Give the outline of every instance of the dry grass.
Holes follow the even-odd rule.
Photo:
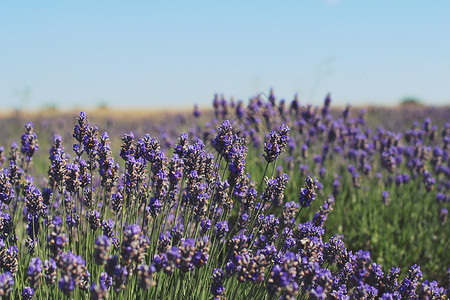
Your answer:
[[[42,117],[50,118],[53,117],[65,117],[72,118],[79,115],[80,111],[86,112],[90,118],[97,118],[101,119],[108,118],[112,118],[116,120],[128,119],[133,118],[133,119],[152,118],[156,121],[160,121],[168,116],[172,116],[180,114],[190,113],[192,109],[188,109],[183,107],[181,108],[156,109],[144,108],[97,108],[61,110],[57,109],[20,110],[0,110],[0,118],[5,118],[16,117],[34,119]]]

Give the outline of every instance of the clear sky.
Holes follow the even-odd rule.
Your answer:
[[[244,100],[258,93],[274,88],[277,97],[290,100],[296,92],[302,102],[320,104],[328,91],[336,104],[394,104],[404,97],[413,96],[431,104],[450,104],[450,0],[377,0],[365,1],[361,0],[193,1],[1,1],[0,6],[0,108],[31,108],[53,105],[62,108],[97,106],[102,103],[112,106],[151,107],[209,105],[215,93]]]

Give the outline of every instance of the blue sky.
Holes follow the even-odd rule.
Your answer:
[[[431,104],[450,104],[450,1],[327,0],[287,1],[78,1],[44,1],[2,1],[0,5],[0,108],[33,108],[52,105],[63,108],[95,107],[102,103],[119,107],[157,107],[209,105],[215,93],[244,100],[258,93],[274,88],[277,97],[290,100],[297,92],[301,101],[320,105],[326,93],[331,92],[333,102],[340,104],[394,104],[404,97],[413,96]]]

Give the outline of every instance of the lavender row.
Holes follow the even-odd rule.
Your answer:
[[[261,298],[360,299],[364,298],[403,299],[417,298],[444,299],[449,296],[448,282],[423,281],[420,267],[414,264],[400,281],[400,268],[384,269],[371,258],[371,253],[363,250],[353,251],[344,245],[345,237],[339,234],[324,239],[325,231],[336,230],[326,226],[331,209],[344,205],[351,192],[359,204],[368,190],[366,184],[377,181],[384,188],[378,204],[389,208],[412,183],[427,193],[433,192],[439,211],[435,216],[444,234],[448,231],[447,215],[449,180],[448,145],[450,141],[450,125],[445,125],[441,132],[428,119],[400,135],[380,128],[373,133],[370,129],[363,130],[366,121],[364,112],[351,119],[349,108],[336,120],[330,113],[330,97],[326,98],[322,109],[299,105],[297,98],[288,106],[271,93],[266,101],[260,96],[251,99],[247,106],[217,98],[213,101],[214,115],[210,121],[202,123],[199,109],[193,111],[199,122],[173,144],[167,136],[164,144],[147,134],[137,139],[132,132],[123,135],[119,155],[114,156],[109,136],[90,124],[85,113],[80,113],[72,135],[75,141],[71,151],[66,151],[61,136],[55,135],[49,151],[50,166],[46,176],[35,174],[32,161],[39,148],[33,124],[27,123],[20,144],[13,143],[7,157],[2,149],[0,159],[4,167],[0,175],[1,224],[0,265],[4,272],[0,278],[0,295],[30,299],[36,294],[40,296],[81,298],[89,296],[93,299],[136,297],[173,298],[177,297],[206,298]],[[371,218],[370,212],[363,211],[364,218]],[[40,185],[34,184],[33,172]],[[336,167],[337,162],[344,166],[343,170]]]

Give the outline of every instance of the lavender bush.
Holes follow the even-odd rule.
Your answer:
[[[447,299],[450,292],[449,224],[447,220],[450,182],[450,123],[444,118],[434,125],[428,117],[397,132],[369,126],[374,121],[366,111],[356,112],[347,106],[342,112],[330,108],[331,98],[327,96],[321,108],[301,105],[297,97],[289,103],[276,99],[272,90],[266,98],[260,95],[250,99],[247,105],[215,96],[212,112],[202,111],[195,105],[193,116],[177,115],[165,126],[145,123],[132,132],[117,128],[110,119],[100,126],[92,124],[85,113],[81,111],[70,134],[64,131],[43,139],[31,121],[26,124],[20,141],[0,150],[0,201],[0,298],[130,299],[177,299],[183,297],[196,299]],[[38,127],[46,132],[55,130],[54,123],[60,121],[41,119]],[[8,143],[16,122],[12,122],[3,135]],[[98,129],[111,125],[109,134]],[[143,127],[155,132],[154,136],[144,132]]]

